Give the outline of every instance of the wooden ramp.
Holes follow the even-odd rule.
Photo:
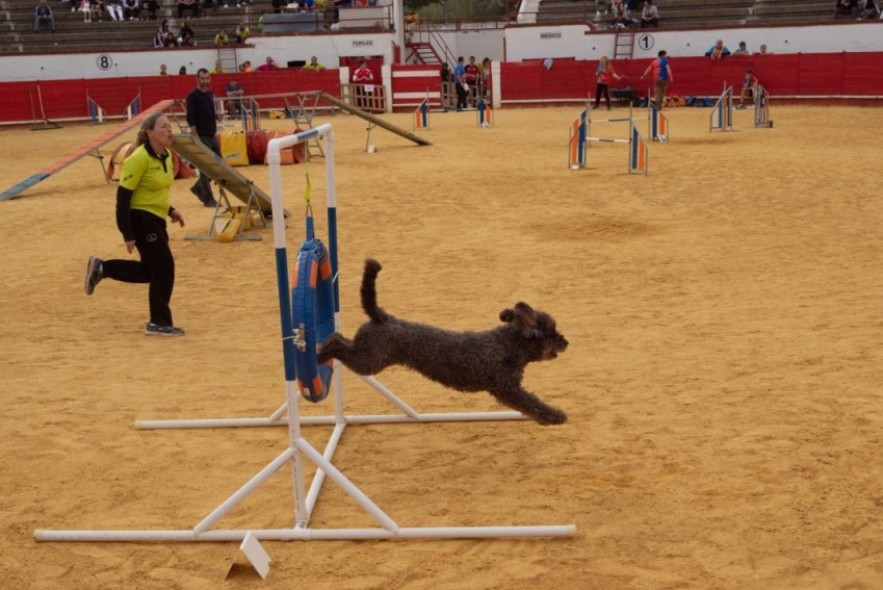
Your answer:
[[[244,176],[204,144],[195,136],[187,134],[174,135],[172,148],[176,153],[198,169],[200,173],[205,174],[227,192],[235,196],[240,200],[250,206],[255,205],[268,217],[272,212],[272,205],[270,197],[253,183],[253,181]]]
[[[357,107],[351,105],[336,97],[324,92],[319,92],[320,98],[325,101],[341,109],[366,120],[377,126],[401,136],[419,145],[433,145],[429,141],[411,132],[394,125],[380,118]]]
[[[131,119],[123,123],[68,155],[58,160],[49,166],[15,185],[0,194],[0,201],[12,199],[28,188],[56,173],[84,157],[90,155],[104,145],[139,124],[146,117],[158,111],[162,111],[174,105],[174,100],[166,100],[157,103]]]

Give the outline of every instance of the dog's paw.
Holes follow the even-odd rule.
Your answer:
[[[552,425],[558,425],[566,423],[568,418],[565,412],[559,410],[551,409],[541,413],[534,417],[538,423],[545,426]]]

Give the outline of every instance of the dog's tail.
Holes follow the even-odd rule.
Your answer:
[[[365,312],[374,322],[383,323],[387,321],[389,315],[377,305],[376,284],[376,278],[382,267],[380,263],[373,259],[367,259],[365,265],[361,290],[361,298],[362,306]]]

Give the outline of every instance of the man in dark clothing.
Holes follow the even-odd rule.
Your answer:
[[[215,108],[215,100],[210,88],[211,76],[208,70],[204,68],[200,68],[197,73],[197,87],[187,97],[186,102],[187,120],[191,134],[199,137],[200,141],[221,157],[220,146],[217,139],[217,118]],[[209,177],[204,173],[200,173],[198,180],[189,190],[207,207],[216,207],[218,204],[213,195]]]

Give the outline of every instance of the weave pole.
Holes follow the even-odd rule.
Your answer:
[[[126,107],[125,115],[127,120],[131,120],[138,115],[141,111],[141,99],[140,88],[139,92]]]
[[[754,127],[769,128],[773,127],[773,123],[770,118],[769,105],[769,95],[765,88],[758,83],[755,90],[754,121]]]
[[[669,124],[668,119],[662,112],[662,111],[655,103],[648,100],[649,118],[649,136],[651,141],[666,142],[669,138]]]
[[[628,173],[642,173],[648,176],[649,153],[649,149],[636,127],[632,123],[630,131],[630,141]]]
[[[97,101],[91,98],[87,91],[86,98],[87,110],[90,124],[100,124],[104,122],[104,117],[105,115],[104,110]],[[130,116],[128,120],[132,120]]]
[[[424,99],[416,109],[413,114],[413,130],[424,129],[430,129],[429,108],[428,100]]]
[[[588,127],[587,121],[588,117],[588,106],[580,114],[571,124],[570,129],[568,159],[568,167],[573,170],[578,170],[586,166],[586,142]]]
[[[712,110],[710,117],[710,131],[719,130],[724,131],[733,130],[733,88],[730,86],[725,89],[716,102]]]
[[[477,125],[481,128],[488,128],[493,127],[494,121],[493,110],[490,104],[482,98],[479,101],[477,108]]]

